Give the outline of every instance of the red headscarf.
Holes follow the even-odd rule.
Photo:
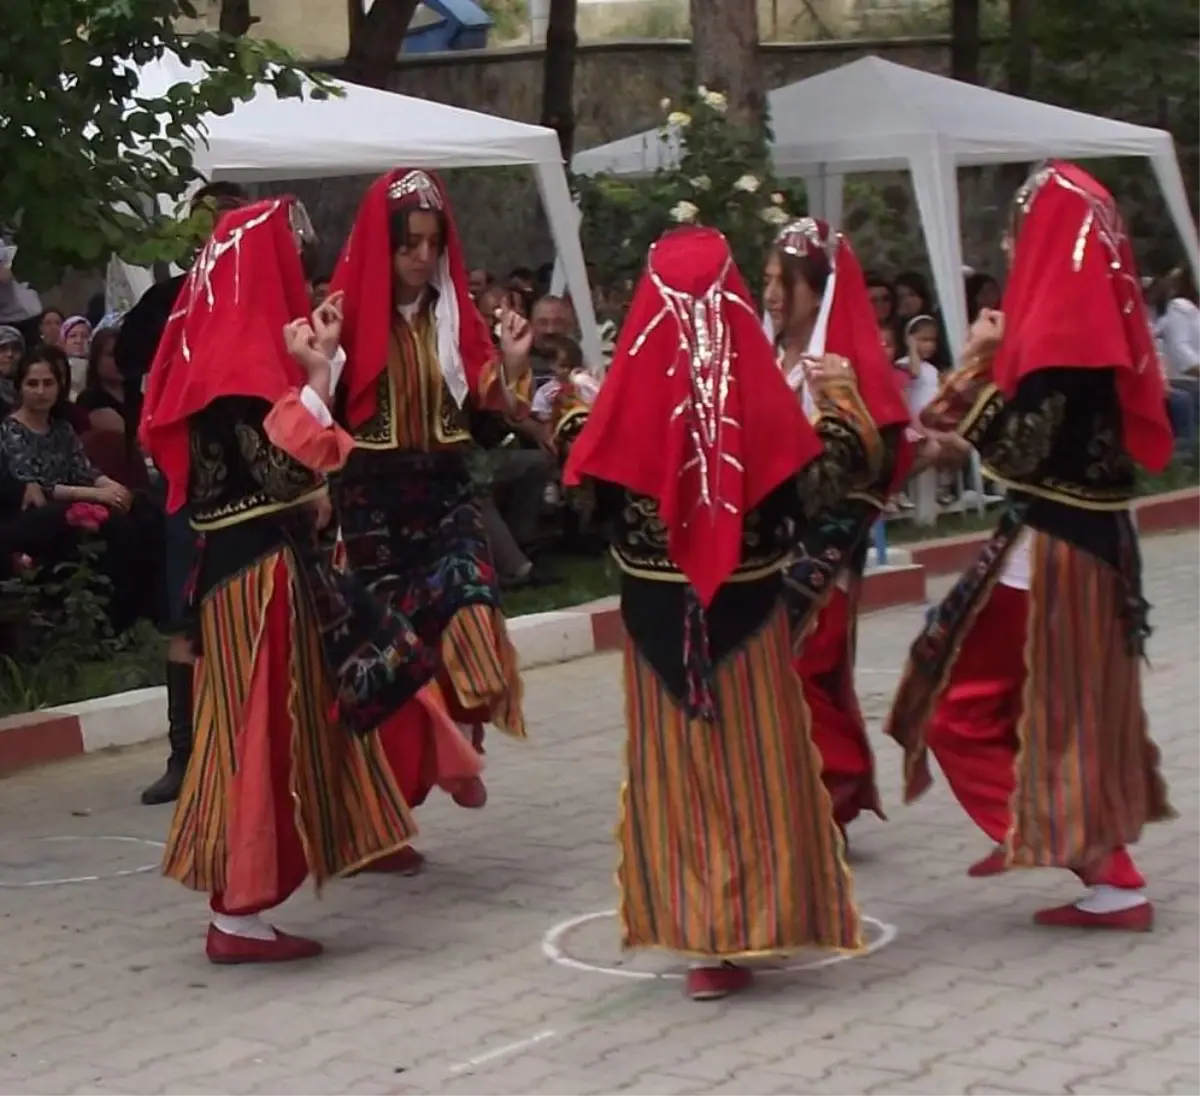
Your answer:
[[[831,231],[826,221],[807,217],[788,224],[776,238],[774,248],[788,256],[823,255],[830,271],[808,353],[819,357],[827,352],[847,358],[854,369],[860,394],[876,426],[881,428],[911,421],[898,371],[889,360],[879,334],[879,326],[872,307],[861,266],[849,241],[844,235]]]
[[[653,245],[607,374],[583,431],[573,444],[564,479],[572,486],[587,476],[654,498],[669,532],[669,553],[706,606],[740,562],[743,516],[821,453],[820,441],[784,381],[725,239],[717,230],[691,227],[673,231]]]
[[[258,397],[273,402],[306,381],[305,373],[287,352],[283,337],[284,325],[312,310],[296,237],[308,223],[302,207],[288,196],[254,203],[224,214],[189,272],[163,334],[148,377],[139,436],[142,445],[168,481],[167,509],[173,513],[186,502],[190,461],[188,419],[218,398],[232,396]]]
[[[1010,398],[1025,377],[1046,368],[1115,369],[1117,391],[1122,407],[1124,449],[1144,468],[1158,472],[1170,461],[1175,446],[1165,407],[1164,383],[1148,321],[1131,246],[1114,200],[1102,185],[1073,163],[1052,162],[1034,172],[1015,198],[1019,220],[1013,247],[1013,259],[1002,307],[1005,317],[1005,334],[992,365],[993,378]]]
[[[393,251],[390,223],[393,212],[422,210],[438,212],[444,223],[443,251],[431,282],[438,295],[434,308],[439,364],[451,394],[460,406],[478,386],[483,368],[496,355],[490,334],[470,295],[465,260],[445,188],[436,174],[420,169],[398,168],[374,181],[365,196],[334,273],[330,290],[344,292],[342,342],[347,359],[343,374],[347,390],[348,422],[355,428],[375,413],[377,380],[387,365],[395,313],[393,294]]]

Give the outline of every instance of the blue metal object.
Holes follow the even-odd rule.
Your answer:
[[[887,565],[887,544],[886,523],[881,517],[874,524],[872,530],[872,538],[876,556],[877,565],[882,567]]]
[[[486,48],[493,23],[491,16],[472,0],[424,0],[418,8],[403,44],[402,53],[427,53]]]

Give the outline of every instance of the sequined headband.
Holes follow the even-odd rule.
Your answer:
[[[431,210],[443,210],[444,204],[440,190],[432,177],[422,170],[412,170],[391,183],[388,189],[388,197],[390,201],[398,203],[408,197],[415,195],[421,208]]]
[[[822,251],[832,266],[834,262],[838,244],[838,234],[830,232],[827,236],[823,234],[821,225],[811,216],[789,222],[775,238],[775,246],[784,253],[798,257],[803,257],[815,251]]]

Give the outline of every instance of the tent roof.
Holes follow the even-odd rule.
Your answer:
[[[359,85],[337,82],[345,97],[322,100],[279,99],[267,88],[261,88],[253,99],[237,104],[230,114],[205,119],[206,143],[198,145],[195,155],[197,166],[211,176],[247,182],[285,178],[321,177],[386,171],[398,164],[435,168],[529,164],[561,164],[561,150],[554,130]],[[138,95],[158,96],[179,82],[198,82],[202,71],[169,55],[141,69]]]
[[[845,172],[908,169],[912,155],[936,143],[960,165],[1034,161],[1051,155],[1074,158],[1127,155],[1145,156],[1171,149],[1171,137],[1164,131],[1103,118],[1007,94],[869,56],[770,92],[768,99],[774,133],[773,158],[779,172],[799,175],[806,168],[822,164]],[[675,142],[650,131],[582,152],[573,159],[576,172],[648,173],[670,160]]]

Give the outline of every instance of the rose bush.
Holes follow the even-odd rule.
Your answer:
[[[694,223],[719,228],[728,238],[736,260],[753,289],[758,289],[768,247],[779,227],[804,211],[803,185],[782,182],[775,177],[769,161],[770,126],[764,135],[743,130],[728,119],[724,95],[701,87],[679,104],[665,99],[659,104],[665,120],[657,137],[666,147],[665,166],[646,178],[603,174],[574,177],[573,184],[582,214],[581,231],[585,253],[605,291],[626,297],[640,273],[649,245],[675,224]]]

